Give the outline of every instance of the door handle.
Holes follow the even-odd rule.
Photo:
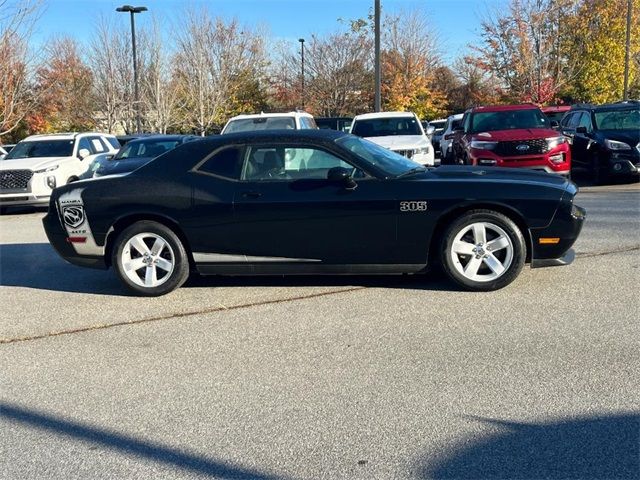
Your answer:
[[[244,192],[242,193],[242,197],[247,198],[258,198],[262,196],[262,193],[255,191],[250,191],[248,192]]]

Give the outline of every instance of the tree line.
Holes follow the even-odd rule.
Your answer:
[[[127,23],[115,15],[98,19],[90,39],[82,43],[70,36],[51,38],[39,49],[30,44],[42,12],[39,0],[0,0],[0,140],[6,144],[33,133],[98,129],[110,132],[134,132],[138,106],[144,131],[213,134],[234,114],[264,111],[284,111],[303,107],[300,45],[276,39],[262,28],[241,24],[238,19],[215,18],[207,8],[191,9],[171,25],[152,15],[138,16],[137,42],[140,100],[135,103],[130,32]],[[544,104],[617,101],[622,98],[627,0],[511,0],[507,9],[489,11],[479,20],[480,40],[447,66],[443,36],[433,27],[426,9],[384,14],[381,55],[383,110],[414,110],[421,118],[431,119],[462,111],[471,106],[494,103],[529,102]],[[304,86],[305,109],[316,116],[349,116],[373,110],[374,94],[373,20],[371,12],[364,19],[338,20],[334,32],[324,35],[311,34],[305,43]],[[640,0],[633,0],[630,73],[631,98],[640,98]],[[447,32],[455,36],[455,24]]]

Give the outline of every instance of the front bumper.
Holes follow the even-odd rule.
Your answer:
[[[490,150],[471,148],[469,157],[473,165],[507,167],[526,168],[569,176],[571,168],[571,155],[568,145],[564,144],[544,153],[528,155],[508,156],[500,156]]]
[[[622,152],[611,152],[608,156],[608,171],[609,175],[625,175],[640,176],[640,154],[628,153],[624,151]]]
[[[535,268],[545,266],[570,264],[576,256],[571,248],[577,239],[580,233],[586,218],[586,210],[566,200],[561,202],[551,222],[547,226],[542,228],[530,229],[532,246],[531,267]]]

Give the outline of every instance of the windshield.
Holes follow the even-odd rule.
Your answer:
[[[231,120],[226,126],[222,134],[253,131],[271,130],[278,129],[296,129],[294,117],[257,117],[255,118],[241,119]]]
[[[422,131],[418,122],[414,117],[405,117],[395,117],[381,118],[358,120],[353,124],[351,133],[358,136],[367,138],[372,137],[403,135],[422,135]]]
[[[550,128],[550,121],[537,107],[536,109],[516,110],[510,110],[490,112],[479,112],[472,115],[471,133],[501,130],[516,129],[545,128]]]
[[[148,140],[144,141],[132,141],[123,146],[113,158],[116,160],[120,160],[138,158],[154,158],[166,152],[175,148],[180,142],[179,140],[161,140],[153,141]]]
[[[347,149],[359,157],[366,163],[375,167],[382,171],[389,176],[397,176],[416,168],[421,168],[422,166],[392,151],[364,139],[353,136],[345,136],[336,140],[337,144]]]
[[[632,130],[636,131],[640,130],[640,109],[624,109],[626,110],[604,111],[595,111],[595,119],[598,130]]]
[[[65,140],[52,140],[24,141],[20,142],[10,151],[5,160],[19,159],[39,157],[67,157],[72,156],[74,144],[74,139],[67,139]]]

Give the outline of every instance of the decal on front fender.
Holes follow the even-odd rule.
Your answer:
[[[420,212],[427,211],[427,201],[401,201],[400,204],[400,212]]]

